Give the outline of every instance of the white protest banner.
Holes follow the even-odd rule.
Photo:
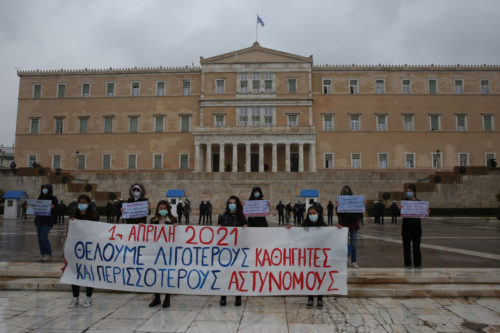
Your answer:
[[[418,218],[424,218],[429,216],[428,211],[429,207],[429,203],[430,202],[426,201],[403,200],[401,202],[402,209],[401,207],[401,217]]]
[[[123,209],[122,218],[125,219],[141,218],[149,215],[149,211],[148,208],[149,202],[147,201],[136,201],[138,202],[127,203],[123,203],[122,205]]]
[[[337,200],[338,205],[337,210],[338,213],[365,213],[365,195],[338,195]]]
[[[243,202],[243,214],[248,217],[257,216],[265,216],[270,215],[270,204],[269,200],[248,200]]]
[[[106,289],[153,293],[212,295],[347,295],[347,228],[310,227],[278,228],[252,228],[203,226],[132,224],[110,224],[90,221],[74,220],[70,222],[64,252],[68,264],[61,279],[62,283]]]
[[[31,215],[50,216],[51,214],[51,207],[52,201],[50,200],[45,200],[27,199],[27,202],[28,206],[26,210],[26,214]]]

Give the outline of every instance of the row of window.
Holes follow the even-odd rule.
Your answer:
[[[409,169],[416,168],[416,153],[404,153],[405,168]],[[351,153],[351,168],[358,169],[362,167],[362,153]],[[441,152],[433,152],[431,154],[432,168],[442,168],[442,159],[443,157]],[[390,154],[386,153],[378,153],[378,169],[384,169],[389,168],[388,158]],[[335,153],[324,153],[324,169],[334,169],[334,163]],[[465,152],[461,152],[457,154],[457,166],[469,166],[469,153]],[[496,158],[495,153],[485,153],[485,165],[488,165],[488,161]]]
[[[260,74],[252,74],[242,73],[239,76],[238,94],[243,94],[254,93],[252,94],[267,93],[273,93],[275,90],[274,83],[274,74],[270,73]],[[333,94],[333,79],[322,79],[322,94]],[[412,79],[401,79],[401,94],[412,94]],[[141,96],[141,81],[130,81],[130,96]],[[428,94],[438,94],[438,79],[427,79]],[[381,94],[386,93],[385,79],[375,79],[375,94]],[[359,94],[359,79],[349,79],[349,94]],[[156,81],[156,96],[166,96],[166,81]],[[296,93],[298,82],[296,78],[287,78],[287,89],[288,93]],[[181,80],[182,95],[187,96],[191,95],[191,80]],[[464,94],[464,79],[454,79],[453,81],[456,94]],[[85,82],[81,84],[81,97],[91,97],[91,83]],[[480,79],[481,94],[490,94],[490,83],[488,79]],[[225,79],[216,79],[215,81],[217,94],[225,94]],[[110,97],[115,97],[115,82],[108,82],[106,85],[105,96]],[[56,98],[62,98],[66,97],[66,83],[58,83]],[[37,83],[33,85],[33,98],[41,98],[42,94],[42,84]]]

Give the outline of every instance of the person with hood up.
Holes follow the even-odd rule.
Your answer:
[[[48,238],[49,233],[53,226],[56,222],[56,210],[58,203],[58,199],[53,194],[53,189],[52,185],[48,184],[41,185],[41,192],[39,196],[38,195],[38,200],[51,200],[51,211],[50,216],[45,216],[37,215],[34,221],[37,231],[38,240],[40,251],[42,261],[47,261],[51,260],[52,256],[52,252],[51,245]]]
[[[338,213],[337,211],[338,224],[344,227],[349,227],[349,240],[350,246],[348,249],[348,256],[351,255],[351,263],[354,268],[359,268],[359,265],[357,263],[357,233],[360,228],[359,225],[359,213]],[[353,195],[352,189],[346,184],[341,191],[341,195]],[[338,210],[338,201],[336,204]]]
[[[127,202],[130,203],[142,201],[147,201],[149,200],[145,197],[146,195],[146,191],[143,185],[141,184],[136,183],[131,186],[129,191],[130,195],[130,196]],[[142,223],[146,224],[147,220],[147,216],[139,218],[131,219],[126,219],[126,223],[129,224],[137,224]],[[148,203],[148,216],[150,213],[150,206]],[[122,211],[123,213],[123,209],[122,207]]]
[[[268,227],[268,223],[265,217],[263,216],[255,216],[251,217],[248,217],[248,226],[251,227]],[[263,200],[264,195],[260,187],[256,186],[257,187],[253,187],[250,196],[249,200]]]
[[[231,195],[227,201],[224,214],[218,216],[218,225],[225,227],[247,227],[247,221],[243,213],[243,207],[240,199],[237,196]],[[226,306],[227,298],[226,296],[221,296],[220,303],[221,306]],[[241,306],[241,296],[236,296],[235,302],[235,306]]]

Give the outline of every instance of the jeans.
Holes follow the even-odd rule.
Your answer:
[[[52,227],[53,226],[45,225],[43,226],[37,226],[37,230],[38,240],[40,250],[40,254],[43,255],[49,254],[50,256],[52,253],[51,246],[48,237],[48,235]]]
[[[351,256],[351,262],[353,263],[357,261],[357,253],[356,249],[357,239],[357,230],[351,230],[353,231],[349,231],[349,241],[350,245],[348,248],[348,257]]]

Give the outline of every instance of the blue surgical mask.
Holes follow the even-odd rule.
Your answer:
[[[86,211],[88,207],[88,204],[83,203],[79,203],[78,205],[78,209],[81,211]]]
[[[229,210],[232,212],[236,211],[236,204],[232,203],[228,205]]]
[[[165,216],[169,213],[168,212],[167,210],[160,210],[158,211],[159,215],[164,216]]]
[[[408,191],[407,193],[406,191],[406,194],[407,198],[411,199],[413,196],[413,192]]]
[[[47,195],[49,191],[47,190],[49,189],[44,188],[43,190],[42,188],[42,193],[46,195],[46,193]]]
[[[310,221],[312,222],[316,222],[318,219],[318,215],[314,214],[316,215],[308,215]]]
[[[258,192],[254,192],[254,196],[255,198],[259,198],[260,197],[260,193]]]

